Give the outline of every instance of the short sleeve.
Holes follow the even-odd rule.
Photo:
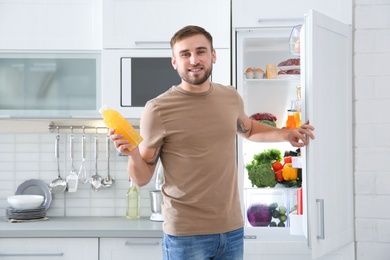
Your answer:
[[[156,148],[162,146],[164,142],[165,135],[165,131],[161,117],[156,104],[155,100],[151,100],[146,103],[144,110],[141,117],[140,124],[140,133],[144,140],[143,139],[142,145],[149,148]]]

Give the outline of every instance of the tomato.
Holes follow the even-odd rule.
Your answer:
[[[284,164],[291,163],[292,163],[292,157],[290,156],[286,157],[284,157],[283,162],[284,160]]]
[[[278,172],[276,171],[283,169],[283,166],[281,162],[277,161],[276,160],[273,164],[272,162],[272,168],[274,172]]]
[[[283,173],[283,169],[281,169],[275,172],[275,179],[279,182],[283,182],[284,180]]]

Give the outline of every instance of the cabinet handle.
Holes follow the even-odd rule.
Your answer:
[[[62,256],[65,254],[63,253],[0,253],[0,257],[12,257],[21,256],[28,257],[45,256],[43,257],[50,256]]]
[[[319,208],[318,215],[319,216],[318,229],[320,234],[318,236],[317,234],[317,239],[325,239],[325,236],[324,231],[325,233],[324,226],[324,199],[316,199],[316,203],[319,204]]]
[[[125,246],[158,246],[161,244],[158,242],[125,242]]]
[[[167,41],[135,41],[134,43],[137,45],[156,45],[154,44],[163,45],[168,44],[171,42]]]
[[[298,21],[303,22],[303,19],[301,18],[275,18],[261,19],[262,18],[258,19],[258,23],[269,22],[298,22]]]

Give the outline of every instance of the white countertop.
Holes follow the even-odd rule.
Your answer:
[[[15,223],[11,223],[4,220],[0,221],[0,237],[84,237],[162,237],[162,222],[156,222],[152,221],[148,218],[143,218],[136,220],[129,220],[124,217],[48,217],[48,220],[32,222]]]

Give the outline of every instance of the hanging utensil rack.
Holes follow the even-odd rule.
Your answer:
[[[53,123],[51,123],[48,125],[48,129],[50,133],[53,133],[54,131],[55,130],[59,132],[62,128],[62,130],[67,130],[72,131],[78,129],[85,131],[88,130],[93,130],[95,134],[99,129],[104,130],[107,132],[108,130],[108,128],[104,126],[94,126],[76,125],[57,125]]]

